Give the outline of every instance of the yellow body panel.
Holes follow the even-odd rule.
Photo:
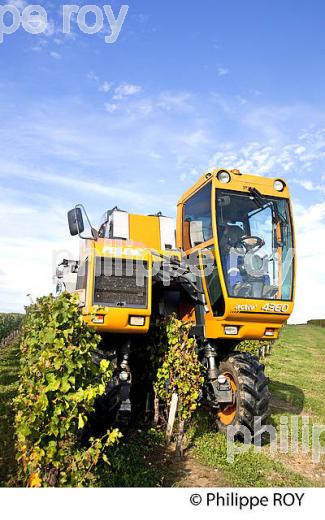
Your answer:
[[[96,241],[87,240],[82,244],[81,257],[81,261],[88,259],[88,270],[85,305],[82,310],[83,320],[99,332],[105,332],[139,334],[147,333],[150,325],[150,321],[152,301],[152,284],[148,282],[148,289],[147,308],[114,307],[98,306],[93,304],[94,287],[95,277],[90,274],[95,272],[95,261],[96,257],[119,258],[123,259],[143,261],[148,263],[148,280],[151,280],[152,264],[152,255],[148,250],[136,246],[130,241],[100,239]],[[129,323],[129,316],[141,316],[145,317],[145,326],[131,326]],[[94,324],[92,320],[97,316],[104,316],[104,324]]]
[[[93,328],[102,333],[108,333],[145,334],[149,331],[152,305],[152,279],[153,265],[161,261],[159,253],[165,256],[176,256],[180,257],[180,253],[171,250],[165,251],[156,250],[157,255],[150,250],[155,242],[151,241],[152,246],[149,246],[149,238],[146,248],[139,244],[134,239],[127,241],[109,239],[87,240],[81,241],[80,257],[80,261],[83,262],[88,258],[88,269],[85,304],[82,309],[83,320]],[[93,300],[95,279],[93,274],[95,271],[95,260],[97,256],[101,257],[134,260],[146,262],[148,265],[148,296],[146,308],[116,307],[100,306],[94,305]],[[145,324],[142,326],[133,326],[129,324],[129,320],[130,316],[140,316],[145,318]],[[104,324],[93,323],[93,319],[99,316],[104,316]],[[148,217],[150,222],[159,222],[158,217]],[[142,223],[141,219],[136,222]],[[78,290],[79,296],[82,291]]]
[[[129,219],[130,239],[136,243],[142,244],[144,248],[145,247],[151,248],[159,250],[161,246],[160,245],[160,228],[159,217],[151,216],[138,215],[130,214]]]
[[[206,314],[205,325],[206,323],[206,338],[229,338],[230,336],[225,334],[224,329],[225,325],[233,325],[239,327],[238,334],[230,337],[244,339],[276,339],[282,326],[287,320],[293,309],[293,302],[287,303],[281,301],[281,305],[288,305],[288,309],[286,313],[282,313],[272,312],[268,313],[261,310],[265,302],[264,300],[258,301],[245,299],[245,300],[230,298],[226,300],[226,309],[223,317],[214,317],[211,311]],[[235,310],[238,305],[242,305],[243,308],[254,308],[254,311],[237,311]],[[274,329],[274,336],[266,336],[265,331],[267,328]],[[235,304],[228,300],[236,300]],[[237,302],[243,302],[238,304]]]
[[[98,309],[97,307],[92,306],[92,307],[84,308],[82,312],[84,321],[89,325],[96,328],[97,332],[107,332],[133,334],[144,334],[148,332],[150,324],[151,309],[118,308],[106,307]],[[145,317],[145,326],[131,326],[129,323],[130,316],[138,316]],[[94,316],[101,316],[104,316],[104,324],[94,324],[92,320]]]

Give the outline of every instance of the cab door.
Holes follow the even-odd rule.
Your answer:
[[[223,316],[225,309],[225,305],[217,266],[215,256],[215,243],[213,235],[212,213],[212,182],[210,181],[191,196],[185,203],[183,207],[182,245],[192,269],[197,275],[197,284],[204,290],[207,304],[205,312],[210,314],[210,316]]]

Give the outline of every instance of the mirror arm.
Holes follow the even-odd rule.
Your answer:
[[[91,233],[94,240],[97,241],[99,237],[99,233],[98,232],[95,228],[91,227]]]
[[[85,215],[89,226],[91,230],[92,238],[93,240],[97,241],[99,237],[98,232],[91,224],[91,223],[85,208],[82,204],[78,204],[74,207],[76,208],[80,208],[83,211]],[[80,233],[79,232],[79,237],[82,238],[85,238],[83,237],[82,237]]]

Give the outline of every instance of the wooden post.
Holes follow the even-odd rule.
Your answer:
[[[181,420],[179,424],[179,430],[177,438],[176,447],[176,454],[175,452],[176,459],[180,460],[183,456],[183,447],[184,429],[184,425],[185,421],[183,420]]]
[[[178,403],[178,394],[174,393],[172,395],[170,407],[169,411],[168,424],[167,423],[166,437],[167,443],[170,443],[172,436],[173,430],[176,414]]]
[[[154,426],[156,426],[158,425],[159,417],[159,399],[157,395],[156,391],[154,391]]]

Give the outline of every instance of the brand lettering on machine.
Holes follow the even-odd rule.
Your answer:
[[[103,247],[102,252],[105,253],[112,254],[120,256],[141,256],[141,251],[131,248],[119,248],[107,246]]]
[[[235,307],[235,312],[248,312],[256,310],[257,306],[258,305],[242,304],[237,304]]]

